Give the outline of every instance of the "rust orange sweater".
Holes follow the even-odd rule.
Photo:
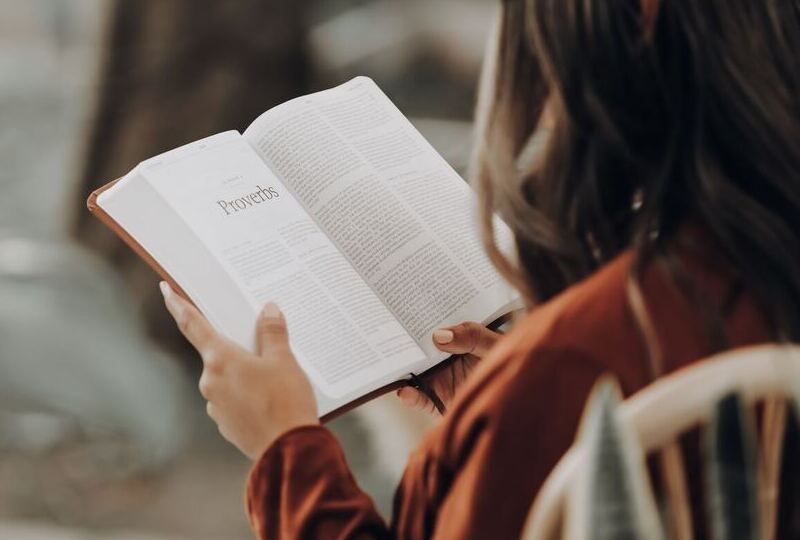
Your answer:
[[[247,507],[258,538],[424,538],[493,539],[518,538],[531,503],[547,475],[572,442],[588,393],[598,377],[607,372],[617,376],[626,395],[640,389],[650,382],[646,352],[624,290],[633,260],[628,252],[518,322],[513,331],[498,344],[465,383],[444,419],[411,457],[396,495],[392,523],[383,522],[368,496],[355,483],[336,438],[324,427],[306,427],[286,433],[269,448],[251,472],[247,490]],[[721,306],[733,283],[726,272],[695,256],[683,262],[706,301],[689,301],[659,263],[650,263],[642,277],[642,290],[664,351],[665,371],[672,371],[710,354],[706,309],[712,305]],[[730,347],[767,341],[770,334],[759,309],[743,294],[724,319]],[[700,479],[689,462],[691,496],[698,497]]]

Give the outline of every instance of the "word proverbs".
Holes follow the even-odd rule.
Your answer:
[[[279,199],[280,195],[274,187],[270,187],[264,188],[256,184],[257,191],[241,197],[231,200],[221,200],[217,201],[217,205],[224,211],[226,216],[228,216],[250,208],[262,203],[275,199]]]

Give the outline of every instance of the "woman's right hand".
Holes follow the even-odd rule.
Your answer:
[[[456,356],[446,367],[421,377],[426,384],[432,389],[447,408],[450,404],[457,390],[477,364],[503,335],[495,332],[476,322],[465,322],[458,325],[439,329],[433,332],[432,339],[438,349]],[[410,387],[403,387],[397,393],[402,402],[410,407],[423,409],[436,414],[436,409],[430,399],[417,389]]]

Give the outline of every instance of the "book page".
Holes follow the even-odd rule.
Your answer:
[[[370,79],[361,77],[334,89],[294,100],[261,115],[243,135],[296,196],[362,276],[431,358],[443,358],[434,346],[429,335],[436,327],[474,319],[487,323],[518,297],[500,277],[481,248],[476,222],[475,198],[471,189],[419,133]],[[500,243],[508,246],[512,238],[509,230],[498,218],[496,226]]]
[[[225,321],[219,328],[233,340],[253,350],[256,317],[265,303],[274,300],[286,314],[292,348],[317,389],[329,397],[351,399],[401,377],[426,357],[409,335],[280,181],[273,174],[240,135],[226,137],[205,139],[142,163],[136,171],[160,196],[165,204],[185,222],[207,252],[207,257],[198,251],[185,253],[173,244],[171,253],[159,254],[166,267],[213,322]],[[221,268],[212,282],[200,274],[216,264]]]

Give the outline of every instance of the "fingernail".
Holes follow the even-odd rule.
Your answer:
[[[164,298],[167,298],[171,292],[171,288],[170,287],[166,281],[161,281],[159,285],[161,291]]]
[[[447,344],[452,342],[454,338],[454,333],[450,330],[437,330],[433,332],[433,339],[438,343],[443,344]]]
[[[278,307],[275,303],[270,302],[264,306],[262,312],[262,316],[266,318],[278,318],[282,317],[282,313]]]
[[[416,396],[411,392],[404,388],[397,391],[397,395],[403,404],[407,406],[414,406],[416,403]]]

